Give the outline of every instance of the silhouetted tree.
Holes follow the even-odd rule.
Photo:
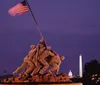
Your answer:
[[[100,76],[100,64],[97,60],[93,60],[85,64],[84,69],[83,77],[84,85],[91,85],[89,84],[94,85],[96,85],[94,84],[100,83],[100,81],[98,80]]]
[[[90,62],[85,64],[84,71],[91,75],[93,74],[97,74],[100,73],[100,64],[97,60],[94,60],[90,61]]]

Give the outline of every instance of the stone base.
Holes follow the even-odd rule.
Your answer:
[[[71,84],[36,84],[39,85],[84,85],[81,83],[71,83],[73,84],[69,83]]]

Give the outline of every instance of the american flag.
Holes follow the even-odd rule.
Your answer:
[[[8,10],[8,13],[12,16],[20,15],[24,13],[29,11],[28,6],[27,6],[25,1],[23,1],[19,3],[13,7]]]

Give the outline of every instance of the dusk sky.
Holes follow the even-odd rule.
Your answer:
[[[59,53],[59,55],[64,55],[65,59],[62,63],[61,67],[60,68],[60,72],[63,72],[67,74],[71,69],[74,75],[78,75],[79,70],[78,68],[79,58],[78,60],[80,53],[83,57],[83,65],[91,60],[96,58],[99,62],[100,60],[100,0],[28,0],[29,3],[37,21],[39,25],[41,31],[47,43],[47,44],[51,46],[53,50]],[[30,49],[29,48],[31,44],[33,44],[37,45],[37,44],[41,38],[34,22],[30,13],[30,12],[25,13],[22,15],[13,17],[8,14],[9,9],[17,4],[23,0],[0,0],[1,1],[0,8],[0,75],[2,75],[5,68],[8,71],[6,72],[10,74],[19,66],[20,66],[23,61],[23,59],[27,54]]]

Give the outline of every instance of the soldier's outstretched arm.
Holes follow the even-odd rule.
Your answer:
[[[50,51],[49,51],[49,55],[53,57],[56,55],[52,52]]]

